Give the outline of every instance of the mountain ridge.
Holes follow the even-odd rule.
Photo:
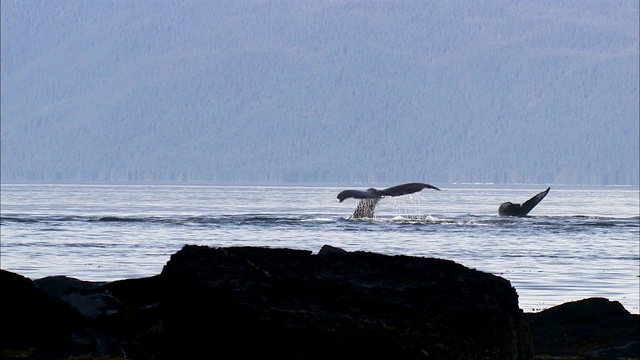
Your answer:
[[[339,182],[399,182],[408,181],[638,185],[640,170],[638,91],[638,4],[632,1],[545,3],[495,1],[484,5],[456,1],[445,4],[428,3],[331,1],[327,2],[261,1],[175,3],[170,1],[148,2],[18,1],[2,1],[2,156],[1,181],[146,181]]]

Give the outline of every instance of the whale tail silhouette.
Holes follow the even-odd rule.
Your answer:
[[[522,217],[527,216],[530,211],[539,203],[544,199],[550,190],[550,186],[544,191],[540,192],[522,204],[513,203],[509,202],[503,202],[500,206],[498,210],[499,216],[515,216]]]
[[[359,200],[356,208],[351,218],[373,218],[374,216],[375,207],[381,198],[389,196],[399,196],[419,192],[425,188],[434,189],[440,191],[440,189],[431,185],[423,183],[407,183],[380,190],[370,188],[364,191],[358,190],[344,190],[337,195],[337,200],[341,202],[348,198],[354,198]]]

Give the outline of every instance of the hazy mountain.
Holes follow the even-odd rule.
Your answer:
[[[638,184],[640,176],[639,53],[639,1],[424,1],[239,1],[1,0],[1,181],[98,181],[115,180],[388,183],[415,181],[435,183],[466,182],[593,184]]]

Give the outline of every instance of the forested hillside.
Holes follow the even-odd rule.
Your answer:
[[[1,181],[216,181],[325,183],[466,182],[638,185],[640,176],[639,121],[639,5],[637,1],[428,1],[212,1],[204,0],[177,1],[1,0]]]

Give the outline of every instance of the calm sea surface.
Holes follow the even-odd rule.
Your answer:
[[[443,191],[425,189],[417,194],[381,200],[376,209],[376,219],[349,220],[357,202],[353,198],[337,203],[336,196],[344,187],[302,186],[130,185],[37,185],[1,184],[1,268],[34,279],[56,275],[65,275],[88,281],[109,281],[158,275],[171,255],[188,243],[215,247],[246,246],[304,249],[316,253],[325,243],[350,251],[361,250],[393,255],[398,254],[449,259],[470,267],[509,279],[519,295],[520,307],[527,312],[534,312],[569,301],[598,296],[620,301],[632,314],[640,312],[640,194],[638,188],[551,186],[550,194],[525,218],[500,218],[496,212],[502,201],[523,202],[544,189],[547,185],[498,186],[490,185],[438,185]],[[370,185],[347,187],[364,190]]]

